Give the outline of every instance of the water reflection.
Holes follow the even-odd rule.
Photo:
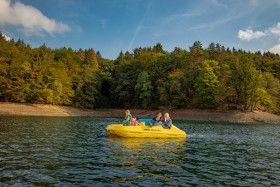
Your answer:
[[[122,177],[116,180],[119,182],[122,181],[130,181],[139,180],[146,177],[161,178],[165,180],[170,181],[175,180],[169,175],[169,171],[178,171],[182,170],[180,163],[176,162],[176,158],[181,157],[184,152],[186,145],[186,139],[179,138],[177,139],[166,139],[144,138],[124,138],[113,135],[106,136],[107,144],[109,150],[112,154],[113,158],[116,163],[119,163],[127,169],[129,170],[133,169],[135,176],[126,177]],[[111,167],[116,167],[115,165],[111,165]]]

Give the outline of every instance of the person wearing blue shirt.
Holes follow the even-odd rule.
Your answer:
[[[171,125],[172,125],[172,121],[169,115],[169,113],[165,113],[164,116],[164,121],[162,123],[162,127],[166,129],[170,129]]]
[[[151,122],[148,122],[148,123],[151,127],[154,126],[161,125],[161,124],[163,121],[163,115],[160,113],[158,113],[156,117],[155,116]]]
[[[149,125],[152,126],[150,127],[160,125],[164,128],[166,129],[170,129],[171,125],[172,125],[172,121],[169,115],[169,113],[165,113],[164,116],[164,120],[160,121],[158,121],[155,123],[150,123],[149,121]]]
[[[131,125],[132,115],[130,114],[130,110],[126,110],[125,113],[125,120],[122,122],[123,126],[130,126]]]

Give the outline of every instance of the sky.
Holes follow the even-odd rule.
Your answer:
[[[133,49],[140,47],[152,47],[158,43],[162,44],[164,50],[171,52],[176,47],[188,50],[193,43],[198,40],[203,44],[203,48],[207,48],[211,42],[220,44],[226,47],[240,49],[253,52],[259,51],[264,52],[268,51],[280,54],[280,0],[169,0],[47,0],[0,0],[0,32],[4,35],[7,40],[12,39],[16,40],[21,39],[27,44],[30,44],[34,49],[44,44],[48,47],[55,49],[64,47],[71,48],[75,50],[92,48],[96,51],[100,51],[102,57],[115,60],[121,51],[126,52],[126,51],[133,52]]]

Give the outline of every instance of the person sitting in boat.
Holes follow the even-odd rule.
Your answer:
[[[169,113],[165,113],[164,116],[164,121],[162,123],[163,128],[170,129],[171,125],[172,125],[172,121],[169,115]]]
[[[138,126],[139,124],[137,120],[136,122],[136,118],[132,118],[131,125],[132,126]]]
[[[171,125],[172,125],[172,121],[169,115],[169,113],[165,113],[164,116],[164,120],[159,122],[160,123],[154,123],[154,124],[149,122],[149,124],[151,127],[154,126],[160,125],[164,128],[166,129],[170,129]]]
[[[150,126],[154,126],[161,125],[161,124],[163,121],[163,117],[161,113],[158,113],[156,117],[153,118],[153,122],[148,122]]]
[[[131,125],[132,115],[130,114],[130,110],[126,110],[125,113],[125,120],[122,122],[123,126],[130,126]]]

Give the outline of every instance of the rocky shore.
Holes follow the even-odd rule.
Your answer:
[[[239,123],[266,124],[280,124],[280,116],[265,112],[260,111],[248,112],[243,112],[235,110],[226,111],[208,110],[200,110],[196,109],[188,110],[182,110],[178,109],[172,110],[150,110],[130,109],[134,117],[141,118],[151,118],[155,116],[158,112],[169,112],[172,119],[177,120],[202,121],[224,122]],[[123,117],[124,113],[124,109],[100,109],[96,110],[84,109],[66,106],[61,106],[45,104],[26,104],[18,103],[0,102],[0,116],[77,116],[100,117]]]

